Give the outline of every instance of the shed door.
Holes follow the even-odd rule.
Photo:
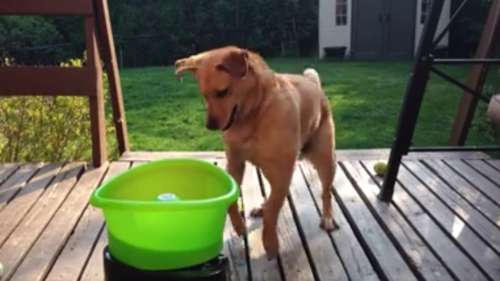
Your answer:
[[[356,58],[379,58],[383,52],[383,38],[384,36],[382,23],[383,7],[383,0],[353,0],[352,15],[352,56]]]
[[[385,57],[394,58],[408,58],[412,57],[413,53],[415,26],[415,17],[416,15],[415,10],[416,6],[414,1],[392,0],[388,0],[389,4],[384,21],[386,28],[387,36],[385,52]]]
[[[412,57],[414,43],[416,7],[415,1],[403,0],[353,0],[352,29],[352,56],[356,58],[366,59],[383,58],[407,58]]]

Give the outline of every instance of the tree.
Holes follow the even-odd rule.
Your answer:
[[[0,57],[10,57],[15,58],[16,63],[47,64],[62,60],[62,55],[58,51],[58,46],[62,41],[62,36],[54,24],[45,18],[34,16],[5,16],[0,18]]]
[[[257,51],[265,56],[309,55],[315,52],[317,39],[317,1],[305,0],[255,0],[249,1],[231,0],[109,0],[110,12],[119,59],[127,66],[136,66],[166,64],[171,64],[175,59],[195,52],[231,44],[248,48]],[[31,17],[13,17],[0,20],[0,43],[4,42],[1,56],[11,55],[20,61],[34,63],[54,63],[68,57],[82,56],[84,47],[83,24],[82,18],[60,17],[53,18]],[[35,53],[27,50],[31,48],[39,51]],[[17,45],[9,44],[14,41]]]
[[[477,0],[473,1],[469,1],[460,14],[460,15],[452,25],[450,32],[450,55],[453,57],[469,57],[473,56],[478,44],[479,39],[484,26],[485,21],[487,17],[489,9],[491,5],[492,0]],[[456,10],[463,0],[452,0],[452,13]]]

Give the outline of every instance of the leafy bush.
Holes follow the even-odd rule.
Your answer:
[[[22,96],[20,97],[6,97],[0,98],[0,162],[37,161],[55,161],[88,160],[91,154],[90,120],[89,115],[88,97],[72,97],[60,96],[56,97]],[[75,59],[61,64],[61,66],[72,66],[81,67],[83,61]],[[107,122],[107,131],[111,134],[113,130],[111,123]]]

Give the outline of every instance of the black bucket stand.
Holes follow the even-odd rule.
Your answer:
[[[205,263],[187,268],[171,270],[157,271],[146,271],[135,268],[120,262],[112,257],[106,246],[103,253],[105,279],[107,281],[230,281],[228,262],[224,256],[220,255]]]

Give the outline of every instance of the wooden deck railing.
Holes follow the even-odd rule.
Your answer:
[[[71,68],[23,66],[0,67],[0,96],[42,95],[47,96],[87,96],[89,101],[92,143],[92,158],[95,166],[100,166],[107,161],[105,126],[104,101],[102,71],[103,65],[107,73],[113,112],[113,117],[120,154],[129,150],[127,131],[119,73],[117,65],[111,26],[107,4],[107,0],[2,0],[0,7],[0,15],[35,15],[58,16],[83,16],[85,23],[85,36],[87,59],[84,68]]]

